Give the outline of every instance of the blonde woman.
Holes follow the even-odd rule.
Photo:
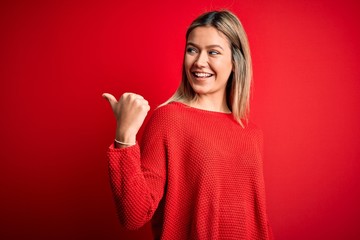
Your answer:
[[[141,96],[133,93],[124,93],[118,101],[109,93],[102,94],[109,101],[116,118],[117,124],[115,141],[108,150],[110,179],[120,221],[128,229],[138,229],[151,219],[155,239],[272,239],[266,211],[262,161],[262,133],[248,119],[250,89],[252,76],[251,57],[246,33],[237,17],[229,11],[212,11],[199,16],[190,26],[186,34],[186,46],[184,55],[182,81],[176,92],[169,100],[154,111],[145,129],[140,146],[136,141],[136,136],[150,108],[147,101]]]

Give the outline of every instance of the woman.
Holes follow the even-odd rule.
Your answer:
[[[184,56],[182,81],[174,96],[154,111],[145,129],[140,147],[136,141],[136,136],[150,108],[147,101],[140,95],[129,93],[124,93],[118,102],[110,93],[102,95],[111,103],[117,122],[115,143],[108,150],[110,178],[120,221],[128,229],[138,229],[151,219],[155,239],[272,239],[266,212],[262,164],[262,133],[247,118],[252,73],[250,52],[246,34],[240,22],[235,15],[228,11],[212,11],[199,16],[190,26],[186,34],[186,50]]]

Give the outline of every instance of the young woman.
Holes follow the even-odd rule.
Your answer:
[[[145,129],[140,146],[136,141],[136,136],[150,108],[147,101],[141,96],[133,93],[124,93],[118,101],[109,93],[102,94],[110,103],[117,121],[116,136],[114,144],[109,147],[108,154],[110,179],[120,221],[128,229],[138,229],[151,219],[155,239],[272,239],[266,212],[262,162],[262,133],[247,119],[252,72],[250,51],[245,31],[237,17],[229,11],[212,11],[199,16],[190,26],[186,34],[186,48],[183,65],[182,81],[174,96],[154,111]]]

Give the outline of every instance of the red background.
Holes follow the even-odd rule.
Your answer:
[[[108,181],[105,153],[114,136],[115,122],[107,102],[100,97],[103,92],[112,92],[117,96],[126,91],[136,92],[148,99],[153,109],[168,98],[175,90],[179,82],[186,28],[196,16],[206,10],[228,8],[237,14],[245,26],[252,49],[254,70],[254,87],[251,117],[265,132],[265,174],[269,216],[276,239],[360,239],[359,219],[360,210],[359,165],[360,150],[358,141],[360,134],[359,92],[360,88],[359,60],[360,52],[360,4],[355,1],[238,1],[234,0],[190,1],[140,1],[127,2],[79,1],[0,1],[0,112],[1,141],[0,148],[0,239],[150,239],[149,224],[137,232],[126,231],[118,223]]]

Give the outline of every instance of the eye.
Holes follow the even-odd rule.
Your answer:
[[[193,47],[189,47],[185,50],[189,53],[197,53],[197,50]]]
[[[210,53],[208,54],[213,55],[217,55],[221,53],[215,50],[212,50],[208,52]]]

